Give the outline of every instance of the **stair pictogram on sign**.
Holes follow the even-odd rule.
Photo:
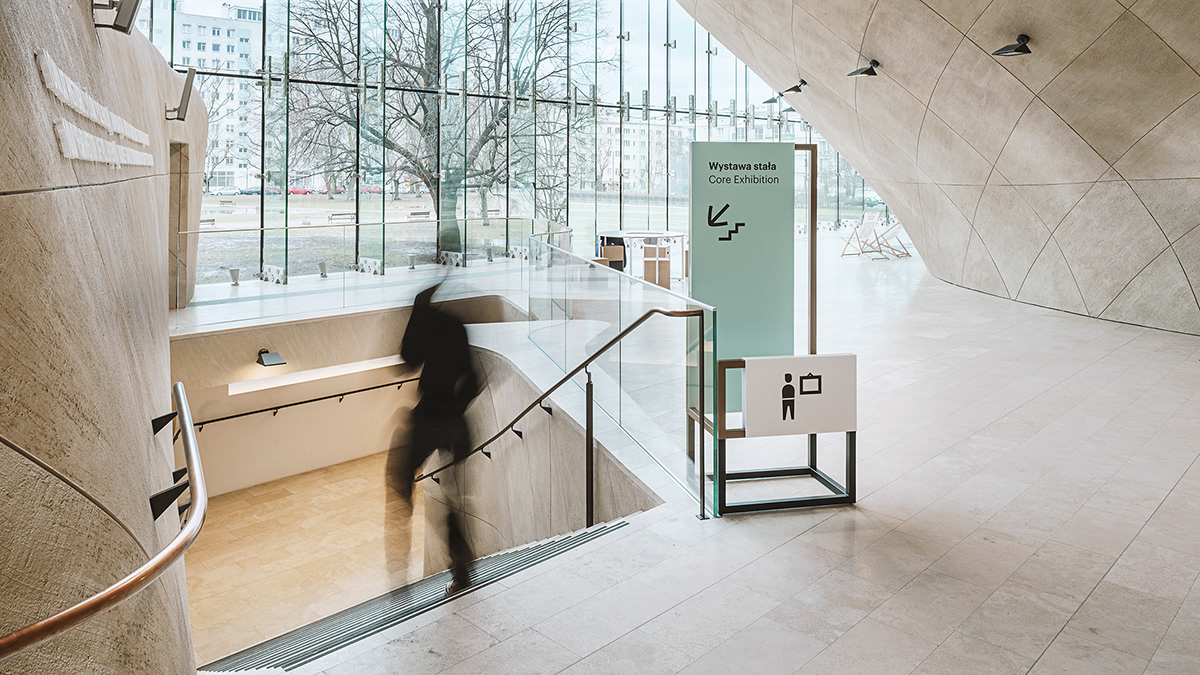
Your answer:
[[[731,206],[727,202],[714,216],[713,211],[714,206],[710,204],[708,207],[708,225],[711,227],[728,227],[728,221],[722,220],[718,221],[725,212]],[[745,222],[736,222],[733,228],[728,231],[724,236],[718,237],[718,241],[731,241],[733,236],[739,232],[741,228],[745,226]]]

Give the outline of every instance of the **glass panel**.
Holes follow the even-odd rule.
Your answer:
[[[619,103],[621,96],[621,52],[623,43],[621,28],[621,7],[620,0],[597,0],[597,74],[598,100],[604,103],[614,104]]]
[[[387,91],[386,132],[386,175],[388,199],[386,214],[389,222],[384,240],[385,268],[409,267],[409,255],[413,256],[412,265],[434,263],[436,234],[434,199],[437,185],[438,100],[435,94]]]
[[[358,2],[321,0],[290,0],[289,50],[291,77],[328,82],[353,82],[360,79]]]
[[[568,154],[567,149],[567,105],[551,103],[539,103],[536,112],[537,128],[536,147],[535,216],[558,224],[565,223],[566,210]]]
[[[288,33],[287,0],[267,0],[265,7],[266,33],[264,64],[266,70],[263,99],[263,170],[261,176],[262,183],[258,190],[262,199],[262,235],[260,239],[260,274],[266,275],[269,266],[281,269],[286,276],[288,239],[285,227],[287,223],[288,151],[289,144],[288,131],[289,114],[288,95],[285,74]]]
[[[436,4],[423,0],[386,0],[386,39],[387,61],[386,68],[387,80],[390,86],[436,88],[439,82],[438,13]]]

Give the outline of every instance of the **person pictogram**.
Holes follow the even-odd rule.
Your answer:
[[[790,414],[790,419],[795,420],[796,389],[791,383],[792,379],[792,373],[785,373],[784,378],[785,384],[782,389],[782,420],[787,422]]]

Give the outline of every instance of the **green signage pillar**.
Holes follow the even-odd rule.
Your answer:
[[[789,143],[725,142],[694,142],[691,148],[691,296],[717,308],[717,359],[739,359],[744,357],[793,355],[794,348],[794,175],[795,145]],[[740,410],[740,383],[732,381],[726,397],[731,411]]]

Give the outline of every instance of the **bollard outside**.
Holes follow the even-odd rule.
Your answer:
[[[415,265],[416,255],[410,252],[407,256],[410,270],[415,269]]]
[[[232,283],[230,284],[233,286],[240,286],[239,282],[240,268],[230,268],[229,271]]]

